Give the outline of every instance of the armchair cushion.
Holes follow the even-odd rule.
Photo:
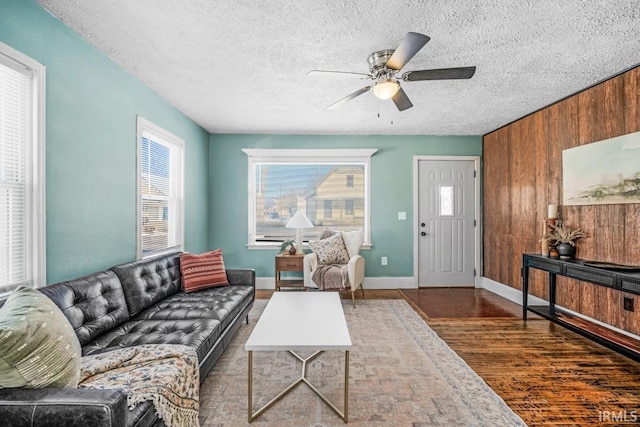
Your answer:
[[[349,260],[349,255],[345,246],[342,234],[339,232],[332,236],[325,239],[314,241],[310,241],[309,244],[313,252],[317,254],[319,264],[346,264]]]

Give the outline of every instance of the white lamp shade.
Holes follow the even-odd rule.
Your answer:
[[[298,210],[292,218],[288,222],[285,226],[287,228],[309,228],[313,227],[313,225],[303,212],[304,211]]]
[[[303,254],[303,234],[302,232],[303,228],[309,228],[313,227],[313,225],[302,211],[298,210],[295,215],[291,218],[285,226],[287,228],[296,228],[296,240],[295,244],[296,248],[298,254]]]
[[[375,96],[381,99],[390,99],[396,94],[399,89],[399,84],[396,80],[392,79],[386,79],[378,82],[373,86],[373,91]]]

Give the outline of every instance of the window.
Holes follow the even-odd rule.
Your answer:
[[[328,220],[332,218],[332,200],[328,199],[330,200],[324,200],[324,205],[323,218],[324,220]]]
[[[372,149],[342,149],[333,150],[311,149],[243,149],[249,157],[249,208],[248,243],[251,248],[273,247],[285,239],[294,237],[295,230],[284,227],[297,210],[302,210],[313,224],[313,228],[305,229],[303,234],[306,241],[318,238],[324,228],[347,231],[363,229],[365,237],[365,244],[370,244],[370,158],[378,150]]]
[[[354,215],[354,200],[348,199],[349,200],[345,200],[345,214],[350,216]]]
[[[346,178],[346,186],[350,188],[354,187],[354,176],[352,175],[347,175]]]
[[[40,287],[45,285],[45,247],[44,151],[45,139],[44,125],[45,87],[45,66],[0,42],[0,294],[5,294],[20,285]]]
[[[137,120],[138,162],[138,258],[142,258],[171,250],[182,250],[183,240],[183,213],[184,209],[183,186],[183,173],[184,141],[139,116]]]
[[[454,208],[454,195],[453,186],[440,186],[440,216],[453,216]]]

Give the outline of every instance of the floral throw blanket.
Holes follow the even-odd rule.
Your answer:
[[[129,409],[144,401],[152,401],[158,415],[168,427],[198,427],[199,395],[199,372],[197,355],[192,347],[177,345],[142,345],[83,357],[79,387],[98,389],[122,389],[127,393]]]

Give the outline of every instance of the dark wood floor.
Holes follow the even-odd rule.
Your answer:
[[[521,320],[521,307],[486,290],[469,288],[431,288],[415,290],[369,290],[365,292],[366,299],[404,298],[425,320],[428,324],[498,394],[529,426],[594,426],[598,425],[619,426],[640,424],[640,364],[546,320],[532,315],[527,323]],[[271,291],[258,291],[258,298],[269,298]],[[343,293],[342,298],[350,298],[350,293]]]
[[[565,426],[630,425],[640,423],[640,364],[537,316],[530,315],[527,322],[521,321],[522,311],[521,306],[483,289],[465,288],[433,288],[414,290],[402,290],[404,297],[421,313],[431,328],[478,373],[529,426]]]

